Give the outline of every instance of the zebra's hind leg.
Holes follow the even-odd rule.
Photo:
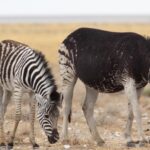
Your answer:
[[[86,87],[86,95],[84,103],[82,108],[86,119],[88,125],[91,133],[93,137],[93,138],[96,142],[98,146],[102,146],[104,143],[104,141],[100,136],[96,127],[96,124],[94,118],[93,119],[94,106],[96,102],[98,94],[98,91],[95,90],[87,86]]]
[[[74,87],[77,80],[76,74],[74,69],[74,65],[73,61],[75,60],[71,60],[71,58],[67,49],[65,45],[63,44],[62,44],[59,51],[59,60],[60,70],[60,74],[62,81],[62,85],[63,103],[63,120],[62,137],[62,141],[66,143],[68,140],[68,120],[70,123],[71,119],[71,114],[72,100]]]
[[[128,102],[128,116],[125,132],[125,138],[127,142],[127,146],[130,147],[135,147],[135,143],[132,139],[131,137],[131,133],[132,125],[134,117],[132,107],[130,102]],[[141,94],[141,93],[143,89],[138,89],[137,91],[138,101],[139,101]]]
[[[13,131],[9,140],[8,145],[8,149],[12,149],[14,144],[13,145],[14,141],[14,140],[16,132],[19,122],[21,119],[21,103],[23,92],[22,94],[22,89],[20,87],[16,86],[13,93],[13,99],[15,102],[16,107],[15,110],[15,122],[14,126]]]
[[[63,112],[64,110],[63,115],[63,122],[62,137],[62,141],[66,143],[68,140],[68,120],[70,123],[71,119],[71,110],[72,104],[73,92],[76,81],[76,78],[73,82],[68,84],[69,85],[64,85],[63,88],[62,92],[63,94]]]
[[[138,144],[140,144],[137,146],[143,146],[146,140],[145,137],[142,126],[141,112],[140,109],[138,97],[138,93],[135,85],[135,81],[131,78],[127,79],[124,85],[124,87],[125,93],[128,99],[129,103],[131,103],[132,111],[133,109],[133,114],[135,118],[138,132],[139,140]]]
[[[3,89],[4,88],[0,87],[0,149],[6,148],[5,147],[5,143],[4,130],[3,126],[4,122],[4,114],[3,101],[3,97],[4,99],[3,94]]]
[[[125,134],[125,138],[127,141],[127,146],[130,147],[134,147],[134,142],[132,141],[131,134],[132,123],[134,118],[131,104],[132,103],[128,102],[128,117],[126,127],[125,132],[124,136]]]
[[[35,134],[34,129],[35,115],[35,106],[36,100],[35,102],[34,95],[32,94],[30,94],[31,99],[30,104],[30,126],[31,130],[30,135],[30,140],[33,146],[33,150],[34,148],[38,148],[39,146],[35,141]]]

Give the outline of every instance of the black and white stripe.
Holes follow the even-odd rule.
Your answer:
[[[14,130],[12,134],[12,137],[9,142],[11,146],[12,144],[15,136],[15,132],[17,128],[20,119],[21,111],[21,102],[22,94],[25,92],[29,92],[33,100],[36,96],[41,98],[37,101],[48,105],[44,105],[38,108],[40,113],[38,115],[41,125],[43,128],[46,134],[51,140],[48,140],[52,143],[56,142],[58,139],[58,132],[56,134],[57,129],[57,121],[58,115],[54,116],[51,115],[58,111],[57,105],[60,97],[56,90],[57,90],[56,84],[50,69],[49,68],[47,63],[43,54],[35,50],[24,44],[15,41],[9,40],[5,40],[0,43],[0,84],[2,93],[4,93],[4,91],[11,91],[16,105],[16,118]],[[3,110],[7,109],[2,107],[7,107],[8,103],[6,99],[1,98],[1,102],[3,100],[0,110],[1,119],[0,120],[1,129],[3,124],[3,120],[4,114]],[[46,114],[48,115],[47,121],[48,122],[44,121],[41,122],[41,117]],[[0,144],[3,144],[5,142],[3,137],[0,136]],[[33,134],[31,139],[33,146],[35,143],[34,138]],[[55,99],[50,95],[54,95],[53,93],[55,93],[55,98]],[[54,102],[55,106],[55,109],[52,109],[53,105]],[[33,101],[32,99],[32,110],[34,105],[33,106],[34,100]],[[50,133],[49,130],[54,131]],[[53,132],[55,132],[56,133],[54,136]],[[35,119],[33,117],[31,121]],[[3,132],[2,129],[0,132]],[[43,108],[45,109],[41,109],[41,107]],[[44,111],[47,110],[48,112]]]
[[[57,129],[55,129],[48,127],[51,125],[52,127],[54,123],[57,127],[57,121],[56,117],[57,119],[59,115],[59,112],[57,108],[57,104],[54,102],[42,101],[42,104],[40,101],[38,104],[38,110],[37,117],[42,127],[45,131],[47,136],[48,136],[48,140],[52,143],[54,143],[59,139],[59,135],[57,131]]]

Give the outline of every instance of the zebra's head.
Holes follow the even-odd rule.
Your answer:
[[[50,100],[44,99],[40,95],[36,96],[36,98],[38,102],[38,112],[37,116],[39,120],[40,124],[42,127],[44,131],[48,138],[48,141],[52,144],[58,141],[59,137],[59,134],[57,130],[57,123],[59,115],[59,109],[58,107],[60,106],[60,102],[62,99],[61,95],[56,91],[53,91],[50,96]]]

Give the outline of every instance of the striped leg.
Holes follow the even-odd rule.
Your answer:
[[[4,89],[0,88],[0,95],[2,91],[2,94],[4,95],[0,96],[2,99],[0,99],[0,112],[1,110],[0,115],[0,134],[1,132],[0,137],[0,142],[1,140],[0,144],[1,143],[0,145],[5,145],[4,142],[5,138],[4,137],[4,128],[3,130],[4,117],[7,107],[8,104],[10,100],[11,93],[8,91]]]
[[[21,103],[23,92],[22,94],[22,89],[19,87],[15,87],[13,94],[13,99],[15,102],[16,108],[15,112],[16,110],[15,115],[15,122],[12,134],[9,141],[8,146],[8,150],[10,147],[10,150],[13,146],[13,142],[15,137],[16,132],[19,122],[21,119]]]
[[[126,82],[124,88],[125,86],[125,94],[127,95],[129,102],[131,105],[130,112],[131,110],[130,114],[131,114],[133,109],[133,114],[135,118],[137,126],[138,133],[140,144],[140,146],[143,142],[144,141],[145,141],[144,133],[142,127],[141,113],[140,110],[138,98],[138,93],[135,86],[135,81],[132,79],[128,79]],[[126,131],[129,132],[130,132],[131,129],[130,129],[132,124],[133,116],[130,121],[127,123],[129,124],[127,128],[128,128],[129,131]],[[129,134],[128,139],[130,135],[130,133]]]
[[[5,147],[5,142],[4,131],[3,127],[4,119],[4,113],[3,108],[4,110],[3,105],[3,90],[1,86],[0,88],[0,149],[3,147]]]
[[[104,143],[103,139],[99,136],[98,130],[97,130],[95,121],[93,117],[94,106],[97,99],[98,93],[97,91],[86,86],[86,97],[83,105],[83,109],[82,107],[86,120],[88,125],[91,133],[93,137],[93,138],[97,143],[97,145],[102,146]]]
[[[12,95],[10,91],[3,89],[3,102],[4,114],[6,113],[7,108],[9,101],[10,103],[11,95]]]
[[[31,130],[30,135],[30,140],[33,146],[33,148],[35,148],[40,147],[38,146],[40,145],[36,144],[35,139],[34,124],[35,120],[35,102],[36,102],[34,98],[33,94],[30,94],[31,99],[30,104],[30,126]]]
[[[132,125],[134,117],[132,107],[130,101],[128,104],[128,116],[125,132],[125,137],[127,141],[127,146],[131,147],[134,146],[134,142],[132,141],[131,134]],[[137,92],[138,97],[138,101],[139,101],[141,94],[141,93],[143,89],[138,89]]]

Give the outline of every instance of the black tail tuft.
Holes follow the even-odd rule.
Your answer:
[[[71,123],[71,121],[72,111],[70,109],[70,112],[68,116],[68,122]]]

